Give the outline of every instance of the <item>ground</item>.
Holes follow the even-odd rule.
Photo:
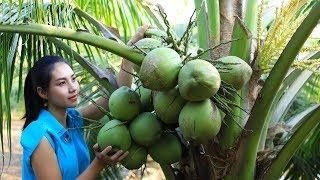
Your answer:
[[[22,153],[22,149],[20,145],[20,139],[21,131],[24,121],[20,120],[13,120],[11,125],[12,127],[12,151],[10,165],[9,163],[10,155],[8,146],[6,133],[4,132],[5,135],[4,140],[4,154],[5,162],[4,171],[0,178],[0,179],[11,180],[21,179],[21,163],[20,165]],[[1,166],[3,162],[0,162]]]
[[[4,138],[5,142],[4,143],[5,147],[4,152],[5,163],[4,170],[1,176],[0,177],[1,180],[14,180],[21,179],[21,163],[22,149],[20,145],[20,139],[21,131],[24,121],[20,120],[12,120],[12,125],[11,123],[12,129],[12,149],[10,165],[9,162],[10,157],[9,154],[9,149],[7,145],[8,144],[6,140],[6,132]],[[147,166],[148,167],[145,171],[143,177],[141,178],[140,174],[140,170],[134,171],[124,172],[128,174],[127,175],[126,180],[141,180],[139,179],[157,180],[165,179],[163,174],[160,168],[159,164],[155,163],[150,157],[148,159]],[[0,167],[2,167],[2,162],[0,162],[1,166]]]

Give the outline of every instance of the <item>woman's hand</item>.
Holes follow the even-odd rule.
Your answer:
[[[96,158],[95,158],[87,169],[78,177],[77,176],[77,180],[81,180],[96,179],[97,176],[100,172],[102,170],[108,166],[111,166],[115,164],[120,161],[128,155],[128,151],[124,152],[121,150],[117,150],[116,149],[116,153],[110,156],[108,156],[108,153],[113,151],[111,146],[106,147],[102,152],[97,144],[96,143],[93,147],[95,154]],[[115,152],[115,149],[113,149],[114,150]]]
[[[133,66],[138,66],[125,59],[122,59],[121,67],[119,72],[116,78],[117,83],[118,87],[125,86],[131,88],[133,77],[131,74],[133,73]],[[143,25],[138,28],[135,34],[129,41],[126,45],[131,46],[138,41],[144,38],[144,34],[146,30],[151,26],[148,25]]]
[[[134,36],[128,41],[127,45],[130,46],[132,45],[143,38],[144,38],[144,34],[146,30],[151,26],[149,25],[142,25],[144,26],[140,26],[137,30]]]
[[[112,147],[111,146],[107,146],[103,151],[101,151],[97,143],[93,146],[93,149],[96,157],[95,159],[99,166],[102,166],[104,169],[106,166],[110,166],[114,165],[118,162],[125,158],[128,154],[129,153],[128,151],[124,152],[121,150],[112,149]],[[108,153],[111,152],[115,152],[115,153],[109,156]]]

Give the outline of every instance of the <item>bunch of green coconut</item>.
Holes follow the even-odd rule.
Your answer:
[[[129,155],[120,163],[128,169],[139,169],[146,161],[148,153],[157,162],[161,164],[173,164],[181,159],[184,142],[205,143],[214,138],[219,132],[221,125],[223,112],[218,107],[211,99],[218,91],[223,81],[232,86],[235,90],[239,90],[247,83],[250,78],[252,71],[249,65],[240,58],[233,56],[229,56],[218,59],[215,64],[206,60],[198,59],[193,59],[187,60],[171,47],[166,47],[161,40],[153,38],[146,38],[136,42],[135,47],[146,53],[146,55],[141,65],[137,70],[140,82],[139,86],[134,90],[124,86],[119,88],[112,93],[109,100],[109,109],[113,119],[107,122],[100,130],[97,136],[97,141],[100,147],[104,148],[109,145],[125,151],[129,150]]]

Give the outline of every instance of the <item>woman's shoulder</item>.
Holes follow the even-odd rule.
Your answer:
[[[47,133],[47,129],[48,129],[44,123],[40,121],[33,121],[22,131],[21,138],[20,142],[23,147],[30,147],[37,146],[40,141],[45,135]]]
[[[22,137],[27,136],[31,134],[38,134],[42,132],[44,132],[48,129],[47,128],[44,122],[40,121],[36,121],[38,120],[31,122],[22,132],[21,138]]]

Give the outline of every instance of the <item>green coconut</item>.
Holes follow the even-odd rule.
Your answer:
[[[118,119],[122,121],[127,121],[131,120],[136,117],[139,113],[141,108],[141,102],[138,93],[132,90],[126,86],[122,86],[113,92],[109,100],[109,108],[112,116],[116,119]]]
[[[129,128],[132,139],[139,145],[148,146],[152,144],[160,138],[162,131],[162,129],[161,122],[157,120],[157,118],[155,114],[149,112],[145,112],[139,115],[130,123]]]
[[[159,91],[165,91],[173,88],[177,85],[178,77],[179,72],[182,66],[182,63],[179,54],[175,51],[169,48],[161,47],[163,48],[157,48],[149,52],[145,57],[142,63],[141,68],[139,72],[140,79],[143,86],[149,89]]]
[[[141,103],[142,111],[147,112],[153,111],[154,110],[152,102],[153,102],[152,97],[152,91],[149,89],[145,88],[141,86],[135,91],[139,94]]]
[[[124,151],[128,150],[131,145],[131,139],[129,131],[125,125],[121,121],[117,120],[114,119],[106,123],[100,130],[97,137],[97,142],[99,146],[102,150],[106,148],[107,146],[111,146],[114,148],[120,149]]]
[[[229,84],[233,87],[238,90],[240,89],[249,81],[252,74],[252,70],[251,68],[246,62],[239,58],[235,56],[228,56],[218,59],[217,61],[222,63],[218,63],[217,66],[219,72],[222,80]]]
[[[203,101],[192,102],[188,102],[183,108],[180,113],[179,118],[179,126],[185,139],[190,140],[197,142],[202,143],[206,142],[211,139],[216,135],[217,135],[220,129],[221,125],[221,116],[219,111],[217,107],[212,103],[210,99],[207,99]]]
[[[89,126],[90,132],[89,130],[88,143],[90,144],[89,147],[92,147],[96,142],[97,136],[100,130],[106,123],[110,121],[110,119],[106,114],[104,117],[100,119],[95,123],[90,124]]]
[[[144,34],[145,34],[146,37],[150,37],[162,39],[163,40],[167,38],[167,36],[166,32],[155,28],[150,28],[146,30]]]
[[[89,154],[91,159],[93,159],[95,156],[94,152],[92,148],[96,143],[97,141],[97,137],[100,130],[106,123],[110,121],[110,119],[108,115],[105,115],[105,116],[98,120],[97,122],[93,123],[90,124],[88,130],[89,128],[88,136],[86,136],[86,141],[88,145],[89,149]]]
[[[144,38],[140,40],[135,43],[134,45],[146,53],[147,53],[156,48],[163,47],[163,44],[159,40],[151,38]]]
[[[176,162],[180,160],[182,155],[182,147],[180,142],[178,138],[172,134],[170,133],[166,133],[161,139],[147,149],[152,159],[161,164],[171,164]]]
[[[110,119],[108,115],[105,115],[105,116],[100,119],[99,118],[99,123],[103,125],[110,121]]]
[[[148,153],[146,148],[142,146],[135,144],[137,143],[132,142],[130,147],[128,151],[129,153],[121,162],[122,165],[126,168],[130,170],[137,169],[141,167],[146,162]]]
[[[155,111],[160,120],[167,124],[173,124],[178,122],[179,115],[181,110],[186,102],[186,100],[182,98],[177,87],[168,91],[162,92],[156,92],[153,98],[153,103]]]
[[[180,93],[183,98],[192,101],[200,101],[209,98],[215,94],[219,89],[221,82],[220,76],[218,70],[210,63],[204,60],[197,59],[188,62],[182,67],[179,73],[178,80],[178,84]]]
[[[133,47],[136,48],[136,47],[143,51],[143,52],[147,53],[156,48],[163,47],[163,44],[159,40],[152,38],[144,38],[140,40],[135,43]],[[140,70],[140,66],[136,65],[133,66],[133,67],[136,72],[139,72]]]

